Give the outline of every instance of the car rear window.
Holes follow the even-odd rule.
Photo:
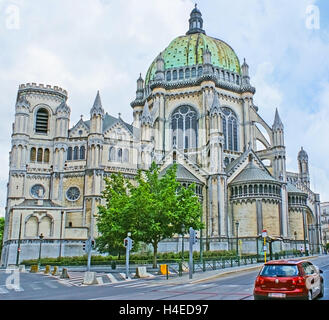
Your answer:
[[[297,265],[265,265],[262,270],[260,274],[261,276],[270,277],[284,277],[297,276],[299,272],[298,269]]]

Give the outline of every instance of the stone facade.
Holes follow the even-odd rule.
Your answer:
[[[89,237],[97,238],[96,217],[105,178],[112,173],[120,172],[132,179],[139,169],[148,169],[152,161],[156,162],[162,171],[174,163],[179,164],[181,169],[178,179],[184,186],[194,182],[203,208],[202,219],[207,228],[201,232],[204,249],[221,250],[233,249],[237,237],[243,240],[242,251],[252,253],[259,251],[258,243],[263,229],[267,230],[270,237],[278,242],[277,249],[292,249],[296,240],[315,252],[320,251],[320,198],[310,190],[307,153],[302,149],[298,156],[299,173],[291,173],[286,171],[286,149],[284,143],[284,126],[276,110],[273,127],[269,126],[258,113],[259,109],[254,103],[255,88],[250,84],[249,67],[245,61],[240,67],[239,60],[231,47],[222,41],[208,36],[204,33],[201,13],[198,9],[191,14],[190,28],[186,36],[177,38],[151,65],[145,81],[140,76],[137,82],[136,98],[131,104],[133,111],[133,124],[128,123],[105,112],[98,92],[88,120],[81,119],[73,127],[69,127],[71,109],[67,104],[69,95],[61,88],[32,83],[19,86],[12,134],[4,242],[1,263],[5,265],[38,257],[40,244],[39,235],[43,233],[42,256],[53,257],[83,255],[83,242]],[[181,238],[162,242],[159,251],[176,251],[180,248]],[[235,222],[239,222],[238,236]]]

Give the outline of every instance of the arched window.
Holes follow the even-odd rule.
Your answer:
[[[72,147],[69,147],[67,153],[67,160],[70,161],[72,160]]]
[[[226,168],[228,166],[230,162],[228,157],[227,156],[224,160],[224,164]]]
[[[123,162],[127,162],[125,163],[129,162],[129,150],[128,149],[124,149],[123,154]]]
[[[175,69],[173,72],[173,80],[177,80],[177,72]]]
[[[80,160],[84,160],[85,158],[85,148],[83,145],[80,149]]]
[[[167,81],[171,81],[171,71],[168,71],[166,75],[166,79]]]
[[[224,136],[224,149],[226,150],[235,151],[237,152],[239,148],[238,147],[238,122],[236,114],[230,109],[228,108],[222,108],[222,109],[224,116],[222,121]]]
[[[180,69],[179,72],[179,79],[182,80],[184,79],[184,73],[183,69]]]
[[[42,108],[38,110],[36,116],[36,124],[35,129],[36,133],[38,133],[47,134],[48,130],[48,123],[49,115],[48,111],[44,108]]]
[[[198,77],[201,77],[203,74],[203,67],[199,66],[201,67],[198,67]]]
[[[78,160],[79,150],[80,149],[76,146],[75,148],[74,146],[73,156],[73,160]]]
[[[188,67],[185,72],[185,77],[186,79],[190,78],[190,70]]]
[[[36,160],[36,148],[32,147],[34,148],[31,148],[30,155],[30,160],[31,162],[35,162]]]
[[[173,145],[176,145],[176,148],[181,149],[197,148],[198,126],[198,116],[196,111],[192,107],[184,105],[176,109],[171,118],[172,137]]]
[[[45,163],[49,163],[50,152],[49,149],[45,149],[44,154],[44,161]]]
[[[115,160],[115,148],[113,147],[111,147],[109,151],[109,161],[114,162]]]
[[[192,69],[192,78],[196,77],[196,69],[194,66]]]
[[[38,235],[38,220],[36,217],[32,216],[26,221],[25,226],[25,236],[28,237],[37,237]]]
[[[118,162],[122,162],[122,149],[118,149]]]
[[[37,162],[42,162],[43,158],[43,149],[41,148],[39,148],[37,152]]]

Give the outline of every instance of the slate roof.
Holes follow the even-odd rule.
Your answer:
[[[301,194],[306,195],[306,193],[299,189],[295,186],[292,184],[288,182],[287,185],[287,192],[290,193]]]
[[[250,162],[242,171],[232,182],[232,183],[253,182],[262,181],[279,182],[274,178],[269,174],[269,173],[264,170],[261,169],[252,162]]]
[[[202,183],[202,182],[181,164],[176,164],[177,166],[177,173],[176,173],[178,182],[179,181],[184,181],[191,182]],[[159,176],[162,177],[167,171],[167,170],[173,166],[173,164],[171,164],[163,170],[161,172]]]

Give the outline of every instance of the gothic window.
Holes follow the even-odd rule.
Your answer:
[[[123,162],[127,163],[128,161],[129,163],[129,150],[128,149],[124,149],[123,154]]]
[[[172,138],[173,143],[178,149],[182,149],[197,148],[198,126],[198,116],[196,111],[192,107],[184,105],[176,109],[171,118]]]
[[[72,160],[72,147],[69,147],[67,153],[67,159],[68,161]]]
[[[228,108],[222,108],[224,116],[222,121],[224,136],[224,149],[227,150],[234,151],[238,152],[238,123],[236,114],[230,109]]]
[[[184,73],[183,69],[180,69],[179,72],[179,79],[182,80],[184,79]]]
[[[224,160],[224,164],[226,168],[228,166],[230,162],[228,157],[227,156]]]
[[[80,160],[84,160],[85,158],[85,148],[83,145],[80,149]]]
[[[192,78],[195,77],[196,77],[196,69],[194,66],[192,69]]]
[[[45,163],[49,163],[50,152],[49,149],[45,149],[44,154],[44,161]]]
[[[30,155],[30,160],[31,162],[35,162],[36,160],[36,148],[32,147],[34,148],[31,148]]]
[[[166,79],[167,81],[171,81],[171,73],[169,70],[166,75]]]
[[[119,149],[118,152],[118,162],[122,162],[122,149]]]
[[[66,198],[70,201],[75,201],[79,199],[80,195],[80,191],[78,187],[70,187],[66,192]]]
[[[26,221],[25,228],[25,236],[28,237],[37,237],[38,235],[38,221],[36,217],[32,216]]]
[[[76,145],[76,147],[74,147],[73,156],[73,160],[78,160],[79,149]]]
[[[173,80],[177,80],[177,72],[175,69],[173,72]]]
[[[201,77],[203,73],[203,67],[199,66],[201,67],[198,67],[198,77]]]
[[[41,148],[39,148],[37,152],[37,162],[42,162],[43,158],[43,149]]]
[[[113,147],[111,147],[109,151],[109,161],[114,162],[115,160],[115,148]]]
[[[36,116],[36,124],[35,129],[36,133],[40,133],[47,134],[48,130],[48,122],[49,116],[48,111],[44,108],[42,108],[38,110]]]
[[[39,225],[39,234],[41,234],[41,232],[44,236],[49,237],[52,235],[52,219],[50,217],[46,216],[42,218]]]

